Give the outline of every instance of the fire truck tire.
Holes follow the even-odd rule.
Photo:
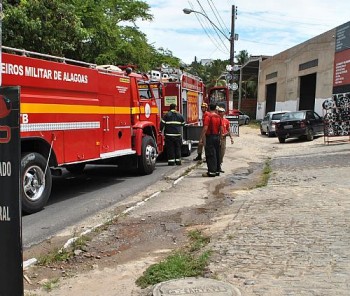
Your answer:
[[[157,152],[156,145],[154,139],[150,136],[144,136],[142,140],[142,153],[140,157],[139,155],[138,162],[138,168],[140,173],[145,175],[150,174],[154,171],[156,163],[157,156]]]
[[[51,172],[49,168],[47,169],[45,174],[46,163],[46,159],[42,155],[38,153],[27,153],[22,155],[21,162],[21,189],[22,207],[22,211],[29,214],[37,212],[43,209],[47,202],[49,198],[51,192],[52,182]]]

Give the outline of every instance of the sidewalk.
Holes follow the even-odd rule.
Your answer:
[[[240,290],[242,295],[349,295],[350,263],[350,204],[349,200],[350,192],[350,143],[324,146],[322,137],[310,142],[298,142],[279,144],[276,138],[260,137],[258,129],[243,126],[233,145],[228,145],[223,168],[226,173],[214,178],[204,178],[200,175],[207,170],[204,163],[197,166],[192,160],[195,156],[195,152],[187,159],[181,169],[127,201],[134,203],[145,199],[146,194],[153,197],[138,206],[131,208],[128,214],[131,218],[147,219],[160,213],[182,212],[185,208],[202,207],[213,194],[231,201],[224,209],[219,210],[209,225],[205,225],[205,230],[211,237],[210,248],[215,252],[209,269],[216,279],[232,284]],[[142,291],[133,283],[148,266],[158,261],[169,250],[164,244],[164,248],[147,253],[144,257],[107,268],[95,268],[62,281],[59,287],[48,293],[41,290],[31,291],[25,295],[38,295],[110,296],[149,295],[149,291]],[[269,155],[272,171],[269,183],[264,187],[247,190],[253,183],[257,170],[253,167],[260,166],[267,160]],[[232,187],[238,181],[241,188]]]

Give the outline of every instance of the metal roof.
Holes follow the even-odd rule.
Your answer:
[[[247,62],[243,65],[241,66],[242,76],[242,81],[252,80],[256,80],[258,79],[259,69],[259,65],[261,61],[265,60],[271,56],[266,56],[260,55],[262,56],[251,56]]]

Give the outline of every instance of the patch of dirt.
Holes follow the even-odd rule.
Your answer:
[[[134,218],[127,215],[122,216],[108,224],[87,235],[89,240],[81,252],[75,252],[74,256],[67,261],[50,264],[46,266],[32,266],[25,273],[25,290],[30,292],[42,287],[45,282],[60,278],[69,278],[88,271],[99,269],[113,268],[114,266],[126,264],[130,261],[141,261],[152,254],[157,254],[157,262],[168,255],[170,251],[183,247],[188,241],[187,234],[190,229],[204,229],[209,226],[213,217],[219,216],[221,212],[234,202],[234,190],[242,190],[252,188],[261,180],[262,164],[251,164],[249,168],[241,169],[233,174],[221,179],[219,183],[214,182],[209,186],[211,194],[207,197],[205,204],[179,210],[154,212],[145,216]],[[25,251],[27,258],[40,256],[63,246],[67,238],[56,238]],[[131,270],[135,265],[130,265]]]

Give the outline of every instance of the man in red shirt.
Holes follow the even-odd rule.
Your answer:
[[[203,174],[202,177],[214,177],[220,175],[220,140],[222,133],[222,122],[221,117],[217,114],[216,109],[216,104],[209,104],[210,115],[205,117],[204,122],[204,126],[201,135],[200,139],[200,143],[203,143],[205,137],[206,144],[205,145],[206,163],[207,161],[208,172]]]
[[[231,140],[231,144],[233,144],[233,137],[230,131],[230,123],[228,119],[224,117],[225,113],[225,109],[221,107],[221,108],[218,109],[218,113],[222,120],[222,136],[220,146],[220,172],[223,173],[225,173],[224,172],[221,167],[223,162],[224,154],[225,156],[226,144],[226,138],[229,136]]]
[[[192,160],[196,161],[200,161],[202,160],[202,156],[203,148],[205,145],[205,138],[204,138],[202,143],[198,143],[197,152],[197,157]],[[208,108],[208,104],[204,102],[201,104],[202,116],[202,123],[204,124],[205,117],[211,114],[207,110]]]

